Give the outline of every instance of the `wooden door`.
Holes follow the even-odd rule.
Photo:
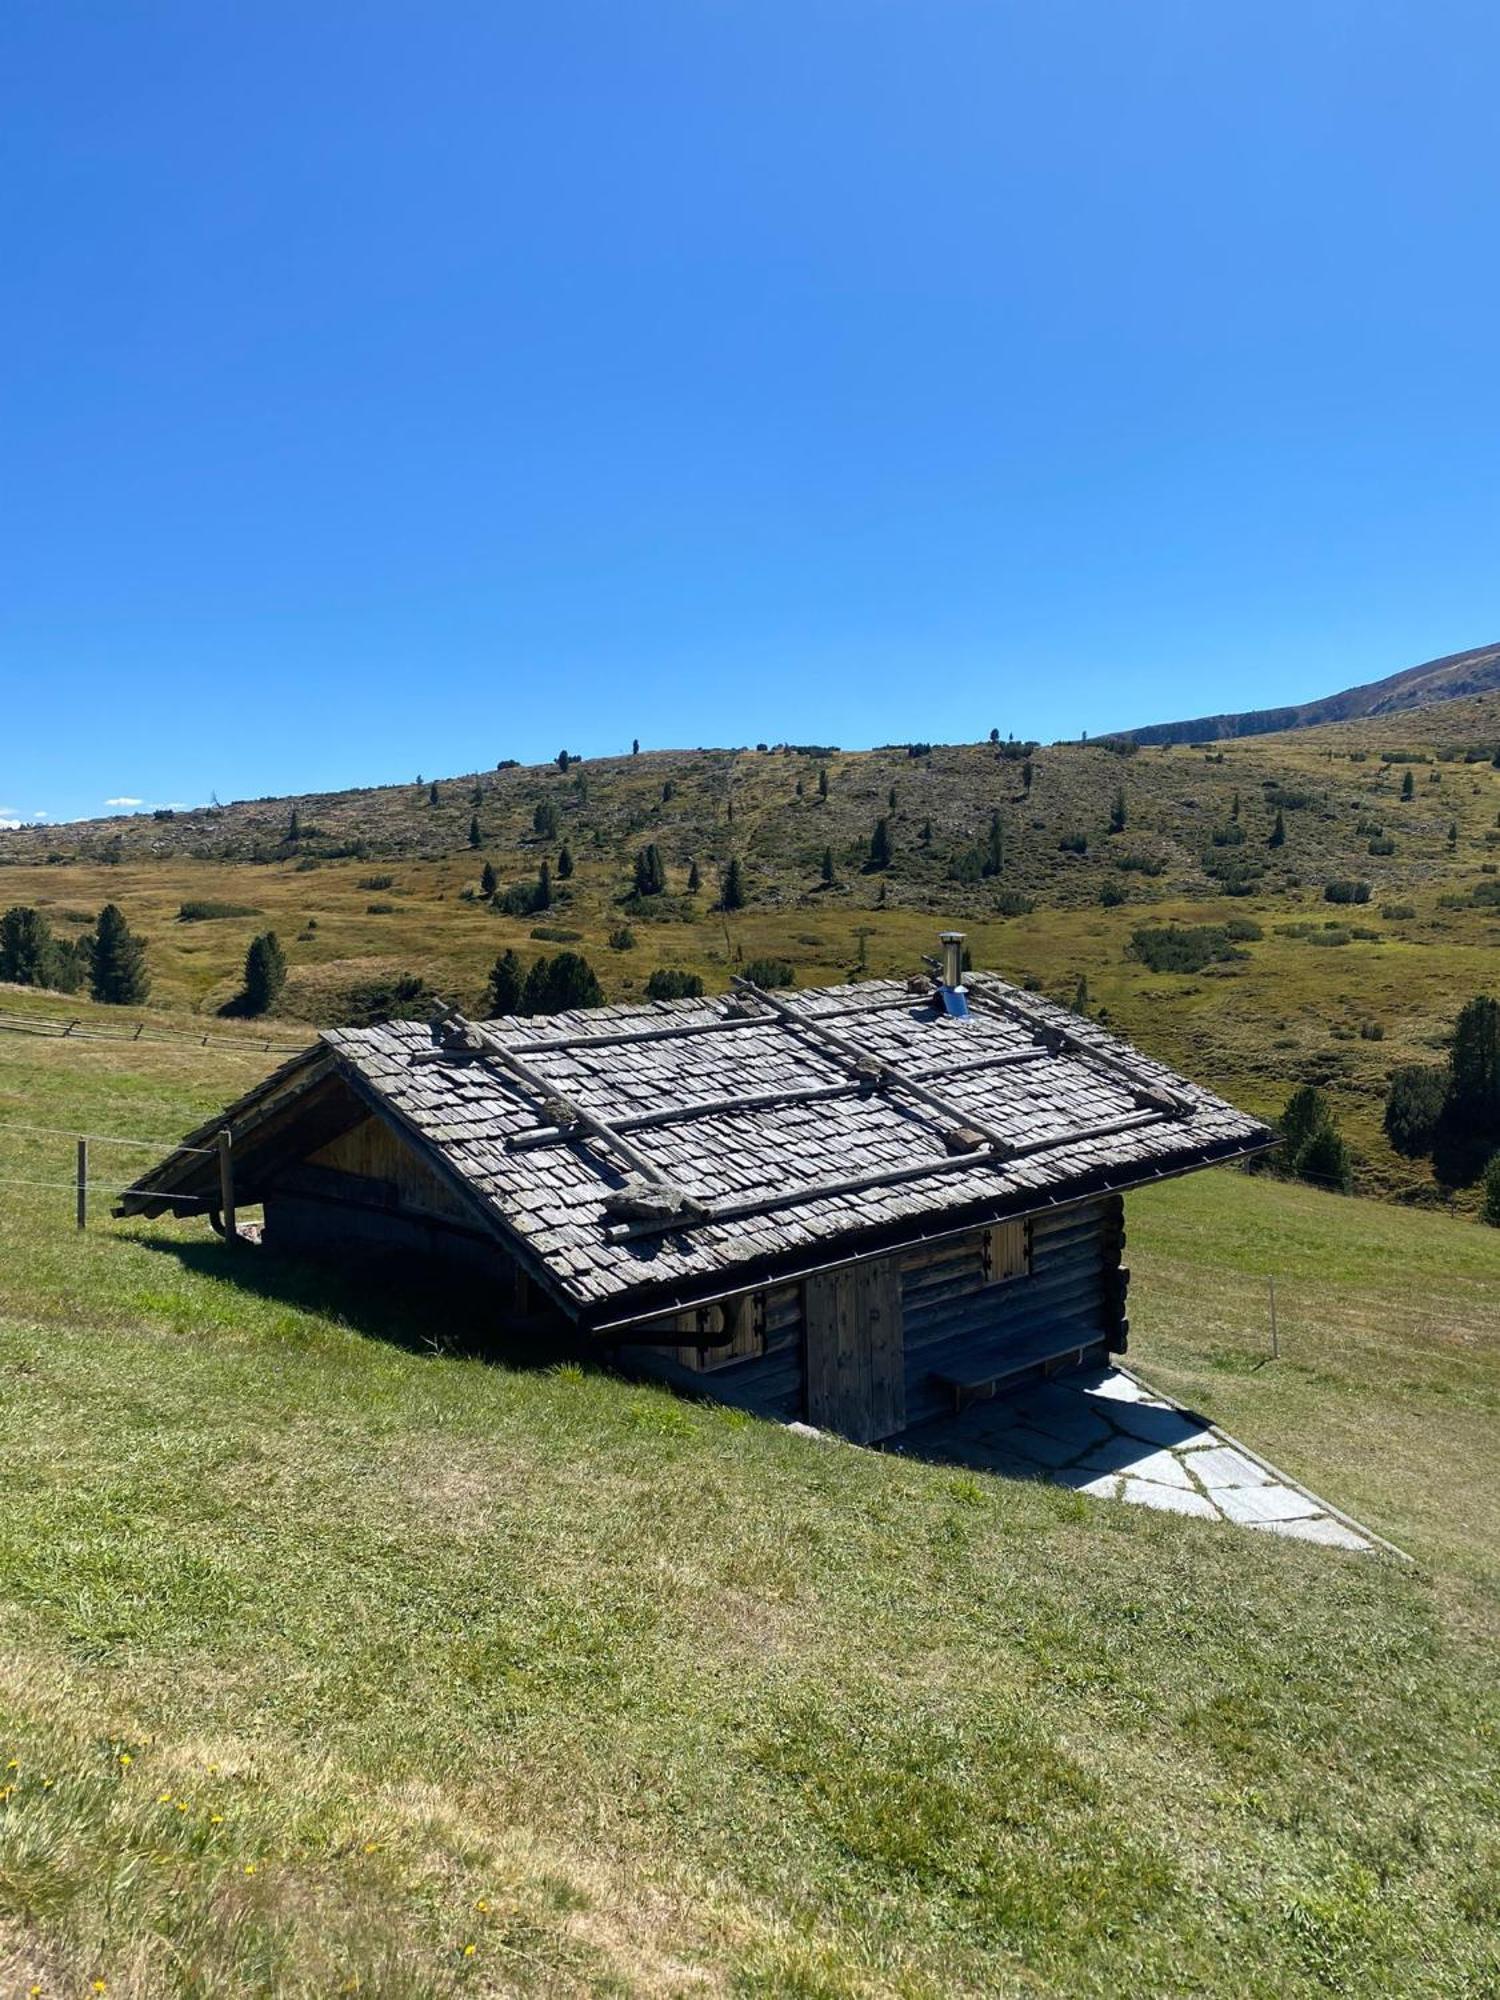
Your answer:
[[[808,1421],[860,1443],[890,1436],[905,1426],[905,1367],[900,1278],[894,1258],[876,1259],[808,1279],[804,1286],[806,1408]]]

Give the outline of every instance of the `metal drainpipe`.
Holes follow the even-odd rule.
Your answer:
[[[939,938],[943,953],[943,983],[952,989],[961,989],[963,984],[962,967],[962,951],[965,933],[951,932],[941,933]]]

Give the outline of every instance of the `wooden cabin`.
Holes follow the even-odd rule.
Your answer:
[[[434,1021],[331,1031],[184,1142],[122,1197],[120,1214],[203,1213],[222,1221],[216,1134],[228,1128],[237,1202],[263,1206],[265,1245],[304,1256],[421,1255],[461,1264],[493,1282],[495,1323],[547,1321],[597,1342],[613,1361],[782,1420],[801,1419],[863,1442],[887,1437],[1025,1375],[1122,1352],[1128,1331],[1122,1194],[1132,1187],[1258,1152],[1273,1142],[1269,1129],[1062,1008],[984,973],[959,978],[957,942],[948,938],[946,965],[932,976],[770,994],[739,980],[730,996],[472,1023],[450,1009]]]

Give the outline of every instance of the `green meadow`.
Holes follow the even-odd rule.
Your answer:
[[[1131,1199],[1133,1363],[1411,1554],[1366,1559],[891,1455],[826,1444],[494,1339],[482,1297],[225,1250],[203,1224],[73,1223],[67,1177],[73,1131],[168,1140],[267,1066],[235,1049],[0,1039],[0,1991],[51,1995],[443,1995],[1110,1996],[1492,1995],[1500,1984],[1500,1688],[1500,1235],[1469,1222],[1222,1171]],[[150,1154],[94,1144],[95,1175],[114,1186]],[[1277,1277],[1282,1355],[1267,1359],[1266,1278]]]

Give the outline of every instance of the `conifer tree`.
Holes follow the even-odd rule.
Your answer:
[[[574,869],[574,859],[570,846],[565,842],[559,852],[557,868],[557,873],[560,880],[565,880],[572,876]]]
[[[429,788],[428,801],[431,806],[437,806],[440,802],[440,791],[437,781],[433,781]]]
[[[639,738],[635,738],[632,742],[632,756],[639,756],[640,748]]]
[[[477,814],[472,814],[470,822],[468,836],[468,843],[471,849],[476,849],[481,845],[482,839],[479,819]]]
[[[698,862],[694,859],[690,864],[687,882],[688,892],[697,893],[701,888],[701,873]]]
[[[8,909],[0,920],[0,980],[19,985],[39,986],[53,983],[49,976],[49,962],[54,955],[52,935],[47,919],[35,907],[18,905]]]
[[[289,844],[295,844],[301,839],[301,832],[300,815],[294,807],[290,815],[286,839]]]
[[[737,855],[730,858],[722,880],[720,907],[725,911],[737,910],[744,906],[745,894],[742,869]]]
[[[891,836],[887,819],[883,817],[877,821],[871,837],[869,847],[869,861],[872,869],[881,870],[889,867],[892,857]]]
[[[493,898],[499,886],[497,873],[492,863],[486,860],[481,873],[480,887],[482,896],[487,900]]]
[[[1447,846],[1450,852],[1456,850],[1458,844],[1459,832],[1457,821],[1450,823],[1447,836]]]
[[[1003,828],[999,811],[995,809],[991,816],[981,870],[983,875],[990,878],[997,877],[1003,872],[1004,852]]]
[[[284,988],[287,972],[285,957],[274,931],[266,931],[252,940],[246,955],[242,1006],[245,1013],[258,1016],[273,1010]]]
[[[1414,796],[1415,790],[1413,773],[1408,768],[1403,775],[1400,796],[1403,801],[1410,801]]]
[[[1500,1004],[1492,997],[1478,996],[1467,1003],[1457,1017],[1450,1054],[1450,1078],[1447,1103],[1449,1114],[1462,1131],[1500,1134]]]
[[[1126,797],[1123,786],[1118,786],[1112,801],[1109,824],[1110,834],[1119,834],[1126,830],[1128,817]]]
[[[489,1016],[497,1017],[515,1014],[519,1010],[523,995],[524,977],[520,959],[514,949],[508,949],[497,958],[490,974],[487,1001]]]
[[[533,830],[538,836],[550,840],[556,836],[558,828],[558,817],[555,805],[549,800],[542,800],[535,808],[533,814]]]
[[[634,865],[634,891],[637,896],[644,897],[659,895],[665,892],[667,885],[665,868],[658,845],[652,841],[638,853]]]
[[[818,793],[820,800],[826,800],[829,795],[829,779],[826,767],[820,767],[818,777]]]
[[[477,808],[483,801],[482,787],[477,779],[471,791],[470,798],[471,805]]]
[[[544,911],[551,907],[553,897],[550,866],[544,857],[539,868],[537,882],[533,897],[533,908],[537,911]]]
[[[1279,848],[1285,844],[1286,834],[1284,816],[1282,810],[1278,808],[1272,830],[1268,839],[1268,845],[1272,848]]]
[[[1232,795],[1230,815],[1231,821],[1238,821],[1240,814],[1240,792],[1236,789]]]
[[[146,966],[145,946],[141,939],[131,932],[119,907],[111,902],[99,913],[91,949],[90,989],[95,1000],[108,1004],[136,1004],[147,999],[151,982]]]
[[[989,733],[989,740],[992,745],[998,745],[999,741],[999,732],[997,727],[992,727]]]
[[[891,786],[888,793],[888,809],[893,812],[896,810],[897,800],[896,788]]]
[[[833,851],[831,847],[825,847],[822,858],[821,869],[821,878],[824,885],[832,886],[836,880]]]

